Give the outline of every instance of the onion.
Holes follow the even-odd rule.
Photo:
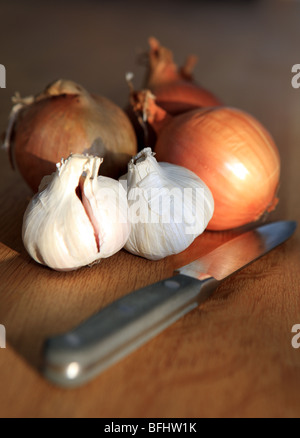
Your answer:
[[[48,86],[39,96],[22,99],[17,95],[13,100],[15,104],[11,116],[4,145],[8,149],[12,162],[35,193],[43,177],[55,171],[55,165],[72,153],[86,153],[104,158],[103,167],[101,165],[101,175],[117,178],[126,171],[128,162],[137,151],[137,142],[134,130],[125,112],[115,104],[106,98],[92,95],[79,85],[71,81],[65,80],[59,80]]]
[[[207,228],[211,230],[224,230],[236,228],[258,220],[266,213],[272,211],[278,203],[277,193],[280,175],[280,159],[278,150],[270,134],[254,117],[243,111],[234,108],[220,107],[198,109],[173,117],[169,115],[161,108],[156,105],[151,93],[147,92],[137,93],[135,109],[140,112],[143,108],[144,114],[157,133],[158,138],[155,147],[157,161],[165,161],[185,167],[197,174],[211,190],[215,201],[215,213]]]
[[[179,69],[173,60],[173,54],[169,49],[162,47],[157,39],[151,37],[149,40],[150,50],[148,56],[148,69],[145,87],[153,92],[157,100],[157,104],[167,111],[170,114],[175,115],[193,109],[200,107],[204,107],[217,106],[221,105],[220,100],[207,90],[203,88],[194,81],[192,73],[197,60],[196,56],[190,55],[187,59],[185,65]]]

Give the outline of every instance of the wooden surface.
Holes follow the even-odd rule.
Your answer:
[[[0,280],[0,323],[6,326],[8,346],[0,351],[0,417],[293,417],[300,417],[300,351],[291,348],[292,326],[300,323],[300,228],[291,240],[221,285],[213,298],[169,328],[165,332],[82,388],[74,390],[59,389],[44,381],[39,372],[42,345],[45,338],[70,328],[110,302],[130,291],[171,275],[173,269],[210,250],[230,237],[230,233],[205,233],[184,253],[159,262],[150,262],[122,252],[96,266],[71,273],[58,273],[37,265],[27,255],[21,240],[22,217],[31,193],[18,175],[11,171],[5,152],[0,153]],[[279,207],[268,219],[291,219],[300,221],[299,193],[300,177],[300,91],[291,87],[291,66],[299,62],[300,18],[299,4],[293,1],[205,2],[152,2],[149,9],[141,2],[90,2],[82,2],[26,2],[1,2],[0,61],[7,68],[7,89],[0,89],[0,127],[4,129],[10,108],[10,97],[16,90],[25,95],[39,92],[47,83],[58,77],[64,77],[78,81],[87,88],[105,95],[121,105],[126,103],[127,89],[123,79],[127,70],[134,70],[138,86],[145,70],[134,62],[137,54],[146,49],[148,36],[154,35],[174,50],[179,64],[190,51],[199,55],[200,61],[195,73],[197,78],[229,104],[249,111],[264,123],[274,136],[282,157],[282,172]]]

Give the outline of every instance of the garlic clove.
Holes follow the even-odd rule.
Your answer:
[[[98,157],[76,154],[57,164],[57,171],[51,176],[45,177],[41,183],[39,192],[31,201],[24,215],[23,228],[23,242],[28,252],[37,262],[48,266],[56,270],[69,270],[76,269],[112,255],[121,249],[125,244],[130,232],[130,225],[127,219],[128,207],[126,193],[119,182],[102,176],[98,177],[98,170],[103,160]]]

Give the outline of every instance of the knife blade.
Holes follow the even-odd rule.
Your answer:
[[[221,245],[206,255],[184,267],[180,268],[173,277],[133,292],[112,303],[69,332],[48,339],[44,344],[42,373],[51,382],[62,387],[78,387],[91,380],[110,366],[124,357],[157,335],[180,318],[197,307],[204,301],[208,299],[217,288],[220,282],[242,269],[284,242],[293,235],[297,226],[296,222],[290,221],[281,221],[265,225],[244,233]]]

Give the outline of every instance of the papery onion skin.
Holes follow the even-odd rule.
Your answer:
[[[206,90],[199,88],[192,83],[183,81],[178,81],[175,83],[171,83],[160,86],[153,87],[152,90],[156,97],[157,104],[167,111],[170,115],[176,115],[201,107],[221,106],[221,103],[213,94]]]
[[[17,115],[10,140],[10,153],[17,168],[32,190],[36,192],[43,177],[54,172],[56,163],[60,161],[62,157],[68,156],[72,153],[86,153],[105,158],[101,173],[103,175],[117,178],[126,171],[128,161],[137,152],[137,142],[135,133],[129,119],[122,109],[105,97],[91,95],[79,85],[70,81],[60,80],[47,87],[45,91],[35,98],[33,103],[23,107]]]
[[[161,121],[161,110],[158,128],[159,133],[155,149],[157,159],[186,167],[195,173],[205,182],[212,192],[215,202],[215,210],[214,215],[207,228],[211,230],[226,230],[236,228],[257,221],[264,213],[272,211],[278,203],[277,193],[280,179],[280,158],[278,150],[271,135],[254,117],[243,111],[234,108],[220,107],[221,108],[199,109],[183,114],[168,120],[164,127]]]
[[[195,82],[192,74],[194,67],[198,60],[193,54],[188,57],[184,66],[180,68],[174,63],[172,51],[162,46],[156,38],[150,36],[149,40],[150,50],[148,56],[148,61],[149,65],[145,83],[145,87],[153,92],[156,97],[156,103],[170,114],[175,115],[200,107],[220,106],[222,103],[218,97]]]

